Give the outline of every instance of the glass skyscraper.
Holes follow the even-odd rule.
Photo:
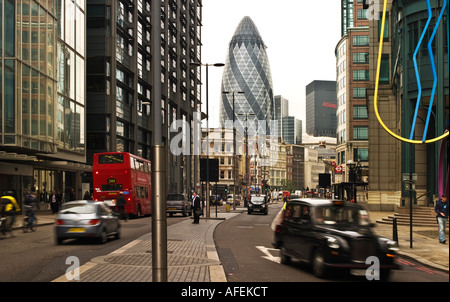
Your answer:
[[[0,1],[0,191],[15,190],[20,203],[24,193],[32,187],[36,188],[40,193],[41,200],[46,199],[46,192],[57,190],[68,193],[73,188],[81,198],[81,184],[84,173],[90,171],[90,166],[86,165],[85,126],[86,103],[85,98],[85,59],[86,55],[85,26],[86,0],[18,0],[16,1]]]
[[[246,16],[240,22],[229,44],[229,48],[223,73],[222,86],[222,92],[229,92],[221,94],[220,119],[222,126],[225,126],[225,121],[229,120],[233,120],[233,110],[234,112],[236,121],[254,120],[267,121],[267,130],[269,130],[269,123],[273,118],[273,90],[272,79],[268,57],[266,51],[266,47],[257,28],[251,18]],[[236,92],[244,92],[242,95]],[[234,109],[233,106],[233,96],[234,98]]]

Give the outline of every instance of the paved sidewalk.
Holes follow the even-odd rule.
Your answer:
[[[413,232],[412,237],[413,241],[412,248],[410,248],[410,226],[404,226],[398,225],[397,229],[399,249],[398,254],[401,256],[413,259],[423,264],[448,273],[449,271],[449,231],[447,223],[446,238],[447,242],[444,244],[439,243],[437,222],[435,227],[431,227],[413,226]],[[379,235],[393,240],[393,225],[377,223],[374,231]],[[374,222],[395,213],[391,212],[373,212],[369,212],[371,221]]]
[[[210,219],[202,218],[199,224],[192,224],[192,219],[183,220],[179,223],[169,226],[167,232],[168,266],[168,282],[227,282],[226,277],[217,254],[213,238],[213,233],[216,226],[225,220],[233,217],[245,211],[245,208],[239,207],[235,211],[226,212],[223,207],[216,218],[213,212]],[[80,268],[80,282],[152,282],[152,271],[151,232],[107,255],[94,258]],[[447,229],[447,244],[438,243],[438,234],[437,227],[413,227],[413,248],[410,248],[410,231],[409,226],[398,226],[399,252],[401,256],[411,258],[425,265],[445,272],[449,272],[449,256],[448,233]],[[393,240],[393,225],[381,224],[377,223],[374,231],[379,235]],[[38,224],[53,224],[56,216],[49,211],[44,210],[37,212]],[[372,223],[394,213],[389,212],[369,212]],[[58,282],[68,282],[65,275],[53,281]],[[21,224],[23,218],[19,216],[16,222]]]
[[[192,220],[188,219],[168,227],[167,234],[167,262],[168,268],[167,272],[168,282],[227,282],[226,277],[217,254],[213,239],[213,233],[216,225],[241,213],[242,211],[218,213],[218,220],[215,216],[210,219],[202,218],[199,224],[192,224]],[[80,268],[80,277],[79,282],[152,282],[152,237],[149,233],[107,255],[94,258]],[[58,278],[53,282],[64,282],[68,281],[65,275]]]

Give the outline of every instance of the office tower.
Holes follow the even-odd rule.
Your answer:
[[[278,96],[274,96],[274,108],[273,117],[275,121],[276,119],[278,126],[278,136],[282,138],[282,125],[283,127],[282,121],[283,117],[284,117],[288,116],[289,112],[289,101],[282,96],[280,95],[276,95]]]
[[[26,0],[22,1],[1,1],[0,40],[0,114],[0,191],[15,190],[20,202],[24,193],[34,187],[38,190],[42,198],[46,197],[46,191],[58,190],[64,193],[76,188],[76,197],[81,198],[81,183],[84,173],[90,171],[90,166],[86,165],[86,147],[85,124],[86,107],[85,92],[85,67],[86,47],[84,30],[86,10],[85,1],[64,0],[50,1]]]
[[[284,141],[288,144],[297,144],[297,145],[302,143],[302,121],[298,119],[293,116],[287,116],[282,118],[282,137]]]
[[[235,120],[245,121],[248,117],[248,121],[255,120],[267,122],[267,130],[269,130],[269,123],[273,118],[273,89],[271,72],[265,45],[257,28],[251,18],[246,15],[241,21],[235,31],[230,43],[223,73],[221,102],[220,107],[220,120],[223,127],[226,120],[233,121],[233,111]],[[233,97],[234,99],[234,109],[233,106]]]
[[[119,0],[108,3],[88,0],[87,37],[88,44],[87,93],[87,125],[88,163],[91,159],[93,153],[108,151],[123,151],[132,153],[151,160],[152,132],[153,128],[152,115],[161,113],[163,141],[168,147],[171,140],[178,132],[169,132],[169,125],[176,120],[183,120],[194,130],[194,113],[200,110],[200,100],[201,68],[192,68],[191,62],[201,62],[201,0],[178,1],[174,0],[161,1],[161,20],[151,20],[151,0],[130,1],[126,0]],[[186,146],[190,154],[173,155],[167,147],[167,176],[168,192],[188,193],[199,184],[199,160],[193,155],[193,130],[185,133],[190,136],[190,145]],[[160,99],[152,100],[151,95],[153,76],[151,61],[151,26],[161,26],[161,76],[162,94]],[[153,101],[161,102],[162,112],[151,112]]]
[[[306,86],[306,133],[313,136],[319,136],[336,137],[336,81],[319,81],[315,80]]]
[[[364,5],[363,1],[341,0],[342,12],[342,36],[335,49],[336,61],[336,128],[338,164],[343,167],[343,173],[337,175],[336,182],[348,182],[351,167],[357,163],[362,167],[365,176],[367,176],[369,166],[368,155],[369,124],[367,102],[367,90],[369,86],[369,38],[370,34],[367,10]]]

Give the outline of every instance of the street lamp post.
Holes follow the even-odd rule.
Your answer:
[[[248,194],[248,183],[249,179],[248,170],[248,163],[247,159],[248,153],[248,116],[254,116],[257,114],[251,113],[247,113],[243,114],[237,114],[240,116],[245,116],[245,139],[244,137],[245,143],[245,173],[244,177],[246,189],[246,194]],[[244,199],[244,204],[246,204],[245,201]]]
[[[235,113],[235,95],[236,93],[240,94],[244,94],[246,92],[240,91],[224,91],[221,93],[225,94],[229,94],[231,93],[233,97],[232,96],[233,120],[233,173],[234,175],[233,179],[234,183],[233,188],[234,186],[233,205],[233,210],[237,209],[236,208],[236,157],[236,137],[235,118],[236,114]]]
[[[196,67],[205,66],[206,68],[206,112],[207,118],[206,122],[207,128],[207,134],[206,141],[207,145],[206,152],[206,168],[207,172],[206,181],[206,217],[209,218],[210,216],[209,192],[209,90],[209,82],[208,84],[209,78],[208,68],[209,66],[218,67],[222,67],[226,65],[222,63],[208,64],[204,64],[197,62],[191,62],[191,67]]]
[[[151,188],[152,194],[152,278],[153,282],[167,282],[167,248],[166,193],[166,149],[162,142],[161,111],[161,79],[161,49],[160,51],[161,39],[160,14],[161,0],[152,0],[152,19],[153,23],[152,32],[152,37],[154,40],[152,43],[152,58],[153,78],[152,101],[153,126],[152,145],[152,176],[151,180],[152,184]]]

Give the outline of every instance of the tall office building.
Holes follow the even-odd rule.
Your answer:
[[[267,130],[271,129],[269,123],[273,118],[273,89],[271,72],[265,45],[257,28],[251,18],[246,15],[241,21],[235,31],[230,43],[223,73],[222,86],[222,92],[229,92],[221,94],[220,115],[221,126],[225,126],[225,121],[230,120],[236,120],[245,121],[246,117],[249,121],[254,120],[267,121]],[[243,92],[243,94],[238,94],[238,92]]]
[[[302,121],[298,119],[293,116],[287,116],[282,118],[282,137],[284,141],[288,144],[296,144],[298,145],[302,143]]]
[[[367,103],[367,90],[369,86],[369,23],[367,15],[367,10],[364,6],[363,1],[341,0],[342,13],[341,18],[342,36],[335,49],[336,61],[336,96],[337,100],[336,119],[336,127],[338,164],[342,166],[344,170],[344,174],[339,174],[336,181],[346,182],[349,181],[349,168],[346,163],[359,163],[363,168],[363,174],[367,177],[368,169],[368,151],[369,125]]]
[[[87,128],[88,162],[91,162],[93,153],[109,151],[126,151],[150,159],[153,126],[152,115],[161,113],[163,142],[168,147],[172,138],[179,133],[169,131],[170,124],[175,120],[183,120],[194,130],[194,112],[200,112],[201,68],[193,68],[192,62],[201,62],[201,38],[202,0],[189,0],[179,1],[173,0],[161,1],[161,7],[155,8],[161,11],[161,20],[151,20],[151,12],[154,8],[149,0],[118,0],[109,2],[88,1],[87,36],[88,45],[87,92]],[[167,148],[167,176],[168,192],[188,193],[199,184],[199,157],[193,155],[193,131],[189,131],[190,139],[191,145],[185,146],[190,152],[175,156]],[[153,72],[151,66],[151,26],[161,26],[161,75],[162,95],[160,99],[152,100],[151,96]],[[161,102],[162,112],[150,112],[154,101]]]
[[[282,129],[283,125],[282,120],[283,118],[288,116],[289,112],[289,101],[282,96],[281,95],[278,95],[274,96],[274,106],[273,117],[275,121],[276,119],[278,126],[278,136],[282,138]]]
[[[313,136],[319,136],[336,137],[336,81],[319,81],[315,80],[306,86],[306,133]]]
[[[85,120],[86,109],[85,92],[85,19],[86,9],[84,0],[64,0],[50,1],[24,0],[22,1],[0,1],[0,8],[0,103],[0,191],[15,190],[19,201],[27,190],[34,186],[45,198],[44,191],[59,190],[66,193],[72,188],[81,199],[81,179],[85,172],[90,171],[90,167],[86,163],[86,151]]]

